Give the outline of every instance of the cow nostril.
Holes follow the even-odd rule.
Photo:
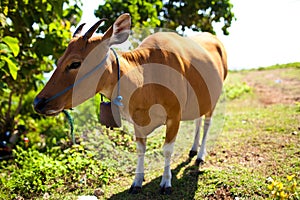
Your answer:
[[[36,107],[40,101],[41,100],[37,97],[35,98],[33,103],[34,107]]]
[[[45,98],[40,98],[37,97],[34,99],[33,106],[34,104],[34,108],[38,113],[42,113],[41,112],[44,108],[47,102],[47,99]]]

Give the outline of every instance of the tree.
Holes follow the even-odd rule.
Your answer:
[[[42,73],[52,71],[55,62],[65,49],[71,36],[69,30],[72,25],[76,25],[79,21],[81,14],[80,8],[77,5],[81,0],[75,0],[73,4],[66,0],[1,0],[0,9],[0,75],[1,79],[0,86],[0,135],[7,131],[13,132],[16,127],[17,121],[23,120],[24,117],[28,116],[36,117],[32,108],[32,104],[34,93],[43,83],[44,78]]]
[[[114,21],[117,17],[123,13],[131,13],[132,22],[135,26],[139,26],[156,27],[161,25],[160,21],[158,18],[159,14],[162,10],[163,5],[161,0],[152,0],[148,1],[136,0],[128,0],[124,1],[120,0],[107,0],[104,5],[99,5],[98,10],[95,10],[95,16],[102,18],[107,18],[108,20],[103,27],[99,27],[103,33]]]
[[[189,0],[172,0],[168,1],[162,0],[152,0],[148,1],[140,0],[129,0],[125,1],[117,0],[108,0],[95,11],[95,15],[100,18],[109,18],[108,22],[106,26],[101,27],[102,32],[106,30],[108,25],[112,24],[114,19],[122,13],[127,12],[131,14],[132,18],[132,22],[134,26],[140,26],[147,27],[149,26],[167,28],[174,30],[180,29],[184,31],[189,28],[195,31],[207,31],[213,33],[215,33],[213,26],[213,22],[218,22],[223,23],[222,31],[225,35],[229,35],[228,29],[231,25],[231,23],[235,18],[232,9],[233,6],[230,2],[230,0],[203,0],[199,1]]]
[[[227,35],[229,34],[228,29],[234,19],[234,15],[231,9],[233,6],[230,2],[230,0],[200,0],[202,1],[186,0],[184,1],[178,0],[165,1],[163,12],[163,16],[166,20],[165,26],[171,29],[181,26],[183,32],[186,28],[190,28],[195,31],[207,31],[212,33],[216,33],[215,32],[212,26],[213,22],[220,22],[224,24],[222,28],[224,34]]]

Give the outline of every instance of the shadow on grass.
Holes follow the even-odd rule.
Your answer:
[[[161,195],[159,191],[160,191],[159,185],[162,177],[161,176],[144,185],[143,185],[141,193],[137,194],[129,194],[127,190],[111,196],[110,200],[126,199],[143,200],[152,199],[150,200],[157,199],[194,199],[195,194],[197,190],[198,180],[200,173],[198,167],[193,165],[189,165],[192,160],[188,159],[183,162],[174,169],[172,171],[172,195]],[[128,184],[128,189],[130,186]]]

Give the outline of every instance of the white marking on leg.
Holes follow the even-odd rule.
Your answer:
[[[135,178],[133,184],[133,186],[138,187],[142,187],[142,183],[144,178],[144,159],[146,148],[146,142],[144,143],[137,141],[137,150],[138,158],[136,171]]]
[[[198,118],[195,121],[195,126],[196,126],[195,130],[195,134],[193,146],[192,145],[191,151],[197,152],[198,150],[200,139],[200,132],[202,120],[202,117]]]
[[[200,150],[197,156],[197,159],[199,159],[203,161],[205,161],[206,151],[206,145],[207,137],[209,129],[211,122],[211,117],[205,117],[204,126],[203,136],[201,145]]]
[[[165,160],[164,170],[162,178],[160,185],[160,187],[162,187],[166,188],[171,187],[171,180],[172,176],[171,171],[171,157],[173,153],[174,149],[174,146],[175,142],[171,142],[173,143],[165,143],[163,147],[163,152]]]

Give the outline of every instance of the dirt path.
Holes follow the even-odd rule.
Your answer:
[[[294,69],[276,69],[274,70],[250,71],[245,77],[245,82],[255,90],[255,92],[259,97],[260,102],[266,105],[273,104],[281,103],[286,104],[291,104],[296,102],[300,102],[300,69],[296,70],[296,74]]]

